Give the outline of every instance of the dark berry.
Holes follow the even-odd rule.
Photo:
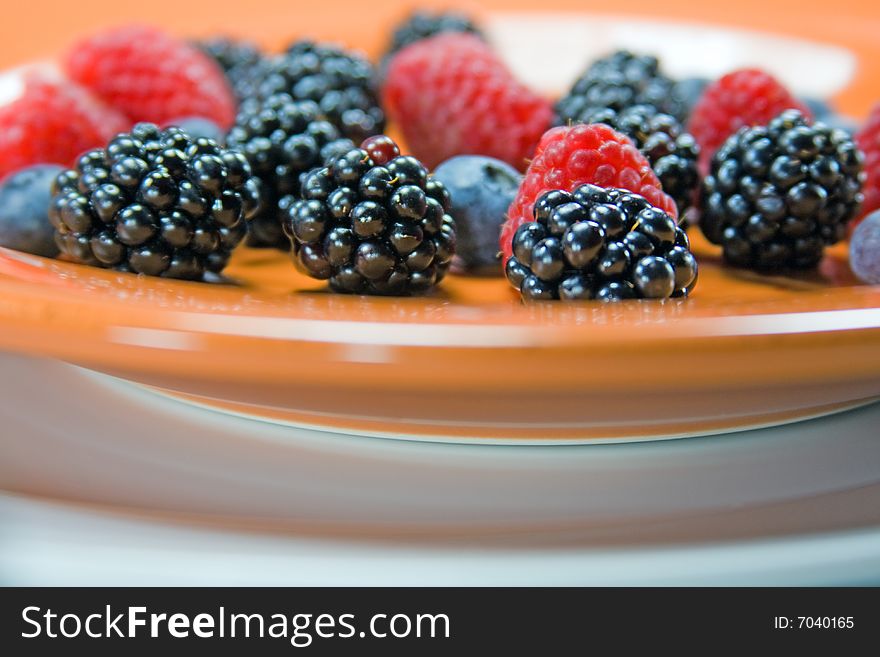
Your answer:
[[[280,206],[284,208],[284,229],[292,244],[294,261],[301,270],[317,279],[329,279],[330,287],[337,292],[389,295],[422,294],[442,279],[449,267],[455,250],[455,223],[443,208],[449,197],[438,180],[428,183],[424,167],[414,158],[398,156],[397,144],[376,140],[384,166],[375,162],[368,151],[370,143],[363,144],[364,148],[349,147],[326,166],[312,170],[302,176],[300,198],[292,195],[282,199]]]
[[[697,262],[689,250],[686,236],[671,217],[639,196],[623,190],[601,188],[593,185],[583,185],[569,194],[556,190],[545,193],[536,200],[534,212],[535,221],[522,224],[513,236],[513,255],[505,264],[505,273],[511,284],[521,292],[523,299],[558,299],[572,301],[593,299],[611,301],[636,298],[655,299],[687,296],[694,287],[697,277]]]
[[[58,247],[54,239],[54,229],[48,215],[52,191],[53,182],[64,169],[54,165],[36,165],[18,171],[5,178],[0,185],[0,246],[48,257],[54,257],[58,252]]]
[[[383,56],[384,65],[396,52],[413,43],[444,32],[463,32],[472,34],[482,37],[482,33],[473,20],[464,14],[452,11],[432,13],[425,11],[416,11],[395,27],[389,44]]]
[[[339,131],[325,120],[317,105],[310,101],[296,101],[288,93],[278,93],[262,99],[250,98],[241,104],[236,121],[227,138],[228,146],[239,150],[260,182],[262,202],[248,223],[248,246],[289,249],[289,242],[281,229],[281,217],[283,210],[279,205],[282,198],[289,195],[300,196],[302,184],[322,184],[329,189],[330,181],[303,179],[302,175],[329,161],[324,158],[324,149],[340,139]],[[232,170],[233,175],[242,162],[224,162],[227,171]],[[352,143],[345,139],[346,151],[351,149]]]
[[[569,92],[556,104],[556,112],[561,125],[570,120],[577,121],[586,113],[592,110],[610,109],[618,112],[637,105],[649,105],[661,112],[682,120],[686,109],[678,96],[675,82],[660,72],[659,63],[655,56],[637,55],[627,51],[617,51],[594,62],[575,83]]]
[[[725,260],[734,265],[762,270],[777,270],[789,268],[814,268],[821,260],[825,247],[844,238],[846,224],[858,214],[862,199],[861,155],[848,135],[818,122],[811,124],[796,110],[787,110],[764,126],[743,128],[728,139],[712,159],[709,175],[704,179],[701,198],[702,204],[700,226],[709,241],[722,245]]]
[[[296,100],[307,100],[315,102],[323,115],[346,137],[358,143],[370,136],[382,133],[385,123],[385,117],[378,101],[376,72],[368,60],[357,54],[336,47],[303,40],[290,45],[285,53],[269,60],[262,66],[255,69],[252,80],[256,96],[265,98],[278,93],[286,93]]]
[[[375,164],[379,166],[384,166],[392,159],[400,155],[400,150],[396,143],[389,137],[385,135],[375,135],[364,140],[360,147],[365,150]]]
[[[83,263],[148,275],[199,280],[206,271],[218,272],[225,266],[231,252],[244,236],[244,223],[249,210],[260,204],[259,193],[253,188],[250,167],[241,154],[224,149],[210,139],[192,137],[179,128],[160,129],[152,124],[137,124],[130,133],[117,136],[102,150],[92,151],[80,158],[76,170],[62,172],[56,178],[49,219],[55,227],[57,244],[67,256]],[[95,175],[97,171],[109,171],[107,176]]]

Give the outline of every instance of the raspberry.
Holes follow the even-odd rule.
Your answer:
[[[508,69],[479,37],[465,33],[443,33],[407,46],[392,59],[383,93],[387,111],[399,124],[409,146],[415,155],[431,168],[454,155],[473,154],[490,156],[522,169],[542,134],[551,123],[553,116],[551,104],[516,81]]]
[[[126,129],[130,125],[123,116],[93,96],[89,91],[71,83],[52,80],[32,74],[24,80],[24,92],[18,99],[0,109],[0,179],[12,172],[33,164],[44,163],[56,163],[69,167],[83,151],[103,144],[115,134]]]
[[[502,229],[500,244],[506,260],[512,254],[512,238],[519,226],[533,220],[533,207],[536,199],[545,192],[556,189],[568,192],[585,183],[625,189],[640,195],[651,204],[675,218],[679,215],[674,200],[662,191],[661,184],[645,156],[639,152],[630,139],[603,124],[582,124],[569,127],[555,127],[545,133],[539,144],[514,201],[508,211],[508,219]]]
[[[64,64],[69,77],[87,87],[134,122],[145,121],[162,124],[181,117],[201,117],[209,119],[224,129],[228,129],[234,120],[235,104],[233,93],[219,65],[197,47],[154,28],[138,26],[131,26],[104,32],[81,42],[70,51]]]
[[[787,109],[797,109],[809,120],[813,116],[806,106],[792,95],[780,82],[766,72],[756,69],[741,69],[725,75],[708,86],[692,110],[687,128],[700,146],[700,169],[703,175],[707,174],[712,156],[725,140],[743,126],[763,125]]]
[[[619,112],[609,108],[584,113],[578,120],[584,123],[604,123],[630,138],[647,158],[660,181],[664,191],[676,201],[679,213],[682,218],[693,203],[694,194],[699,182],[697,163],[699,149],[692,135],[685,132],[676,117],[659,112],[653,105],[635,105]]]
[[[880,208],[880,104],[876,104],[863,127],[855,136],[857,145],[864,155],[864,170],[866,174],[866,179],[864,187],[864,202],[862,208],[862,215],[866,215],[874,210]]]

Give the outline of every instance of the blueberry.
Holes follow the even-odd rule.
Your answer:
[[[703,92],[710,82],[707,78],[696,77],[682,79],[676,83],[675,88],[678,97],[679,97],[689,113],[699,99]]]
[[[801,98],[801,102],[810,110],[816,120],[822,120],[826,117],[834,113],[830,104],[823,99],[810,96],[805,96]]]
[[[863,282],[875,285],[880,284],[880,211],[875,211],[867,216],[856,228],[852,235],[850,242],[850,266],[857,277]]]
[[[445,185],[451,196],[450,213],[456,221],[457,237],[457,253],[463,265],[469,269],[495,267],[501,274],[497,255],[500,230],[521,180],[520,174],[507,164],[495,159],[481,156],[464,155],[452,158],[438,166],[433,175]]]
[[[48,217],[52,182],[63,169],[55,165],[36,165],[21,170],[7,177],[0,185],[0,245],[25,252],[48,257],[54,257],[59,253],[53,235],[54,231]]]
[[[215,141],[222,146],[225,142],[225,133],[217,124],[210,120],[202,117],[183,117],[169,122],[169,124],[180,128],[193,138],[204,137]]]

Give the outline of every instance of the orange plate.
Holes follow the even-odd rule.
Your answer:
[[[693,237],[701,268],[701,281],[692,299],[614,304],[521,304],[501,278],[448,277],[435,295],[417,300],[350,297],[326,293],[322,284],[298,275],[282,253],[240,249],[227,272],[235,284],[215,285],[178,282],[121,274],[0,250],[0,348],[62,359],[144,385],[177,398],[235,413],[356,434],[463,441],[564,442],[646,439],[717,432],[795,420],[857,405],[880,396],[880,288],[858,286],[849,271],[844,246],[833,248],[818,272],[798,277],[763,277],[722,267],[715,248]],[[866,32],[847,39],[838,20],[827,30],[863,62],[880,62],[880,49]],[[875,90],[861,70],[841,98],[849,110],[863,112]],[[817,25],[801,22],[802,34],[815,38]]]

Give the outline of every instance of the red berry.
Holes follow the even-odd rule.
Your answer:
[[[473,154],[494,157],[523,170],[541,135],[551,123],[553,114],[550,102],[534,93],[518,82],[485,42],[474,35],[463,33],[442,33],[407,46],[392,58],[383,91],[385,106],[393,120],[397,121],[413,154],[431,168],[454,155]]]
[[[236,107],[232,91],[221,69],[210,57],[192,45],[154,28],[138,26],[131,26],[103,32],[81,42],[72,49],[66,59],[65,66],[69,76],[95,93],[135,122],[144,121],[162,124],[184,117],[200,117],[209,119],[225,130],[233,123]]]
[[[376,135],[367,138],[361,143],[361,148],[366,151],[375,164],[381,166],[386,164],[392,159],[400,155],[400,150],[397,144],[389,137],[385,135]]]
[[[515,198],[508,211],[508,219],[502,228],[500,244],[505,260],[511,256],[513,235],[521,225],[534,220],[533,207],[536,200],[545,192],[556,189],[571,191],[582,184],[590,183],[605,187],[621,188],[640,194],[652,204],[676,218],[677,210],[674,200],[665,194],[648,161],[628,138],[603,124],[581,124],[569,127],[554,127],[543,135]]]
[[[108,107],[87,90],[67,81],[53,80],[32,74],[24,80],[24,93],[16,100],[0,108],[0,178],[14,171],[33,164],[50,163],[71,166],[79,155],[89,149],[102,146],[117,133],[129,128],[129,121],[118,112]]]
[[[865,216],[874,210],[880,208],[880,104],[876,104],[864,125],[855,137],[858,148],[864,153],[864,170],[866,174],[866,179],[863,187],[864,201],[862,207],[861,216]]]
[[[701,149],[699,164],[703,175],[707,174],[712,156],[725,140],[741,127],[765,124],[786,109],[798,109],[810,120],[812,115],[808,108],[791,94],[782,84],[769,74],[757,69],[741,69],[725,75],[706,88],[692,110],[687,129],[695,138]]]

